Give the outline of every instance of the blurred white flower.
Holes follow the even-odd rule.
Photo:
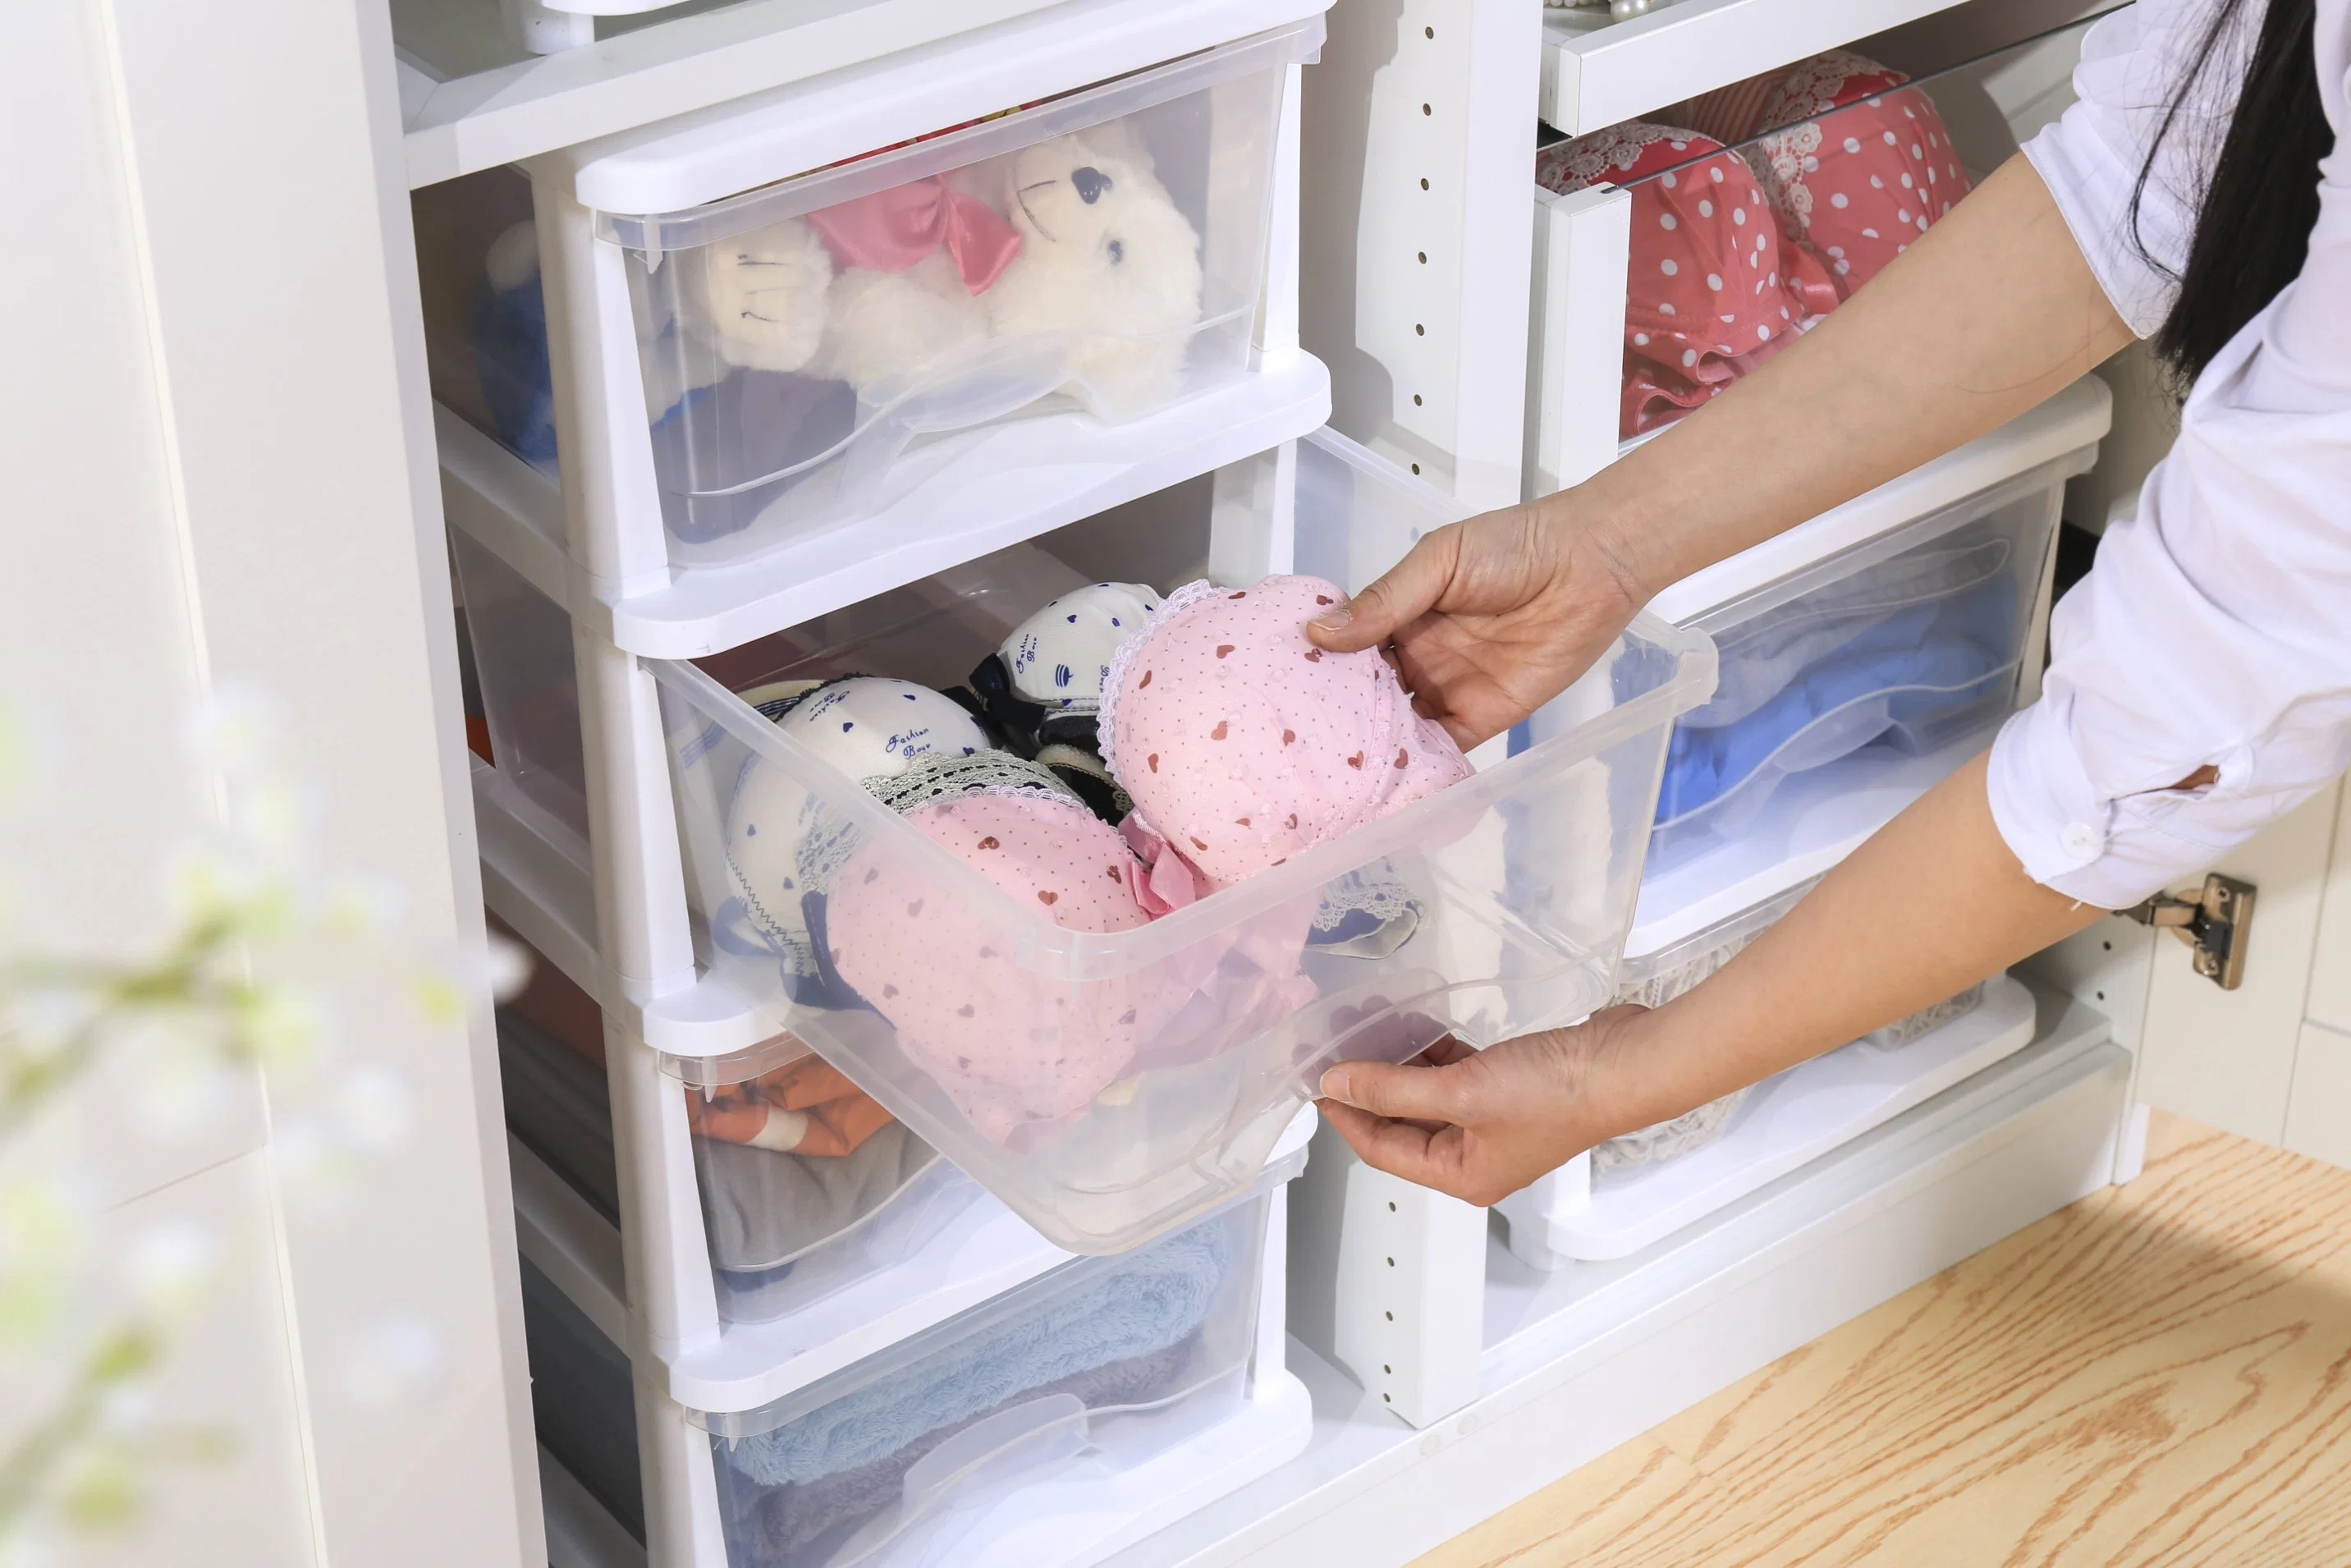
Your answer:
[[[345,1356],[341,1372],[342,1390],[358,1405],[379,1409],[403,1404],[429,1391],[437,1380],[444,1362],[441,1336],[430,1320],[409,1309],[390,1309],[380,1313],[359,1332]]]
[[[210,1288],[218,1271],[218,1241],[206,1228],[192,1223],[172,1223],[153,1228],[133,1239],[123,1271],[138,1306],[151,1316],[175,1317],[184,1314]]]
[[[336,1097],[340,1126],[354,1147],[376,1153],[395,1146],[405,1138],[411,1124],[411,1096],[405,1082],[395,1073],[380,1064],[359,1067],[349,1075]]]

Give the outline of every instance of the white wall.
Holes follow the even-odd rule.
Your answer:
[[[10,588],[0,702],[30,717],[38,767],[29,789],[0,803],[0,944],[128,954],[164,927],[163,859],[214,808],[177,742],[180,717],[217,680],[261,688],[279,705],[337,862],[397,884],[406,947],[443,955],[478,940],[479,917],[455,672],[383,3],[296,0],[14,0],[0,28],[12,86],[0,99],[0,189],[8,192],[12,240],[0,246],[0,293],[14,301],[0,388],[0,576]],[[340,1020],[353,1051],[394,1067],[406,1092],[405,1127],[333,1214],[284,1202],[267,1133],[293,1090],[248,1074],[202,1127],[181,1138],[134,1137],[113,1110],[124,1083],[94,1082],[83,1107],[110,1244],[159,1223],[197,1223],[220,1242],[221,1276],[161,1382],[161,1416],[228,1432],[227,1457],[164,1480],[143,1543],[123,1543],[123,1561],[267,1564],[543,1563],[496,1071],[485,1009],[468,1031],[430,1025],[411,1008],[368,1004]],[[413,1375],[394,1386],[360,1375],[390,1338]]]

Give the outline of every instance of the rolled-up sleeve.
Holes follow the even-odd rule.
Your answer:
[[[2351,767],[2351,159],[2339,143],[2322,164],[2321,211],[2304,270],[2215,360],[2183,406],[2179,441],[2145,483],[2136,517],[2109,528],[2091,571],[2055,609],[2043,699],[2010,720],[1994,745],[1989,779],[1991,810],[2005,841],[2034,879],[2092,905],[2123,908],[2202,868]],[[2169,788],[2210,764],[2218,780],[2193,791]]]

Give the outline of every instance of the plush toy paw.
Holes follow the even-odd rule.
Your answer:
[[[803,370],[816,355],[825,330],[828,295],[834,283],[832,257],[819,235],[805,221],[794,218],[676,255],[684,318],[727,365],[785,372]]]
[[[967,289],[947,253],[940,249],[900,273],[855,267],[844,270],[834,282],[831,296],[830,323],[817,364],[819,373],[848,382],[869,405],[911,387],[923,371],[969,351],[988,338],[987,308]]]
[[[1064,334],[1071,336],[1069,391],[1112,418],[1130,415],[1172,394],[1178,382],[1191,329],[1200,318],[1203,284],[1198,233],[1154,174],[1149,156],[1130,125],[1115,123],[1025,148],[1004,164],[1002,206],[1022,238],[1021,250],[983,298],[996,335]]]

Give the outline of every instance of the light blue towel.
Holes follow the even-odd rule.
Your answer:
[[[726,1450],[730,1464],[752,1481],[768,1486],[804,1484],[884,1458],[935,1430],[1001,1406],[1022,1393],[1102,1366],[1173,1346],[1199,1327],[1216,1301],[1232,1260],[1227,1222],[1217,1218],[1170,1237],[1110,1266],[1084,1285],[917,1360],[901,1370],[814,1410],[780,1428],[744,1439]]]

